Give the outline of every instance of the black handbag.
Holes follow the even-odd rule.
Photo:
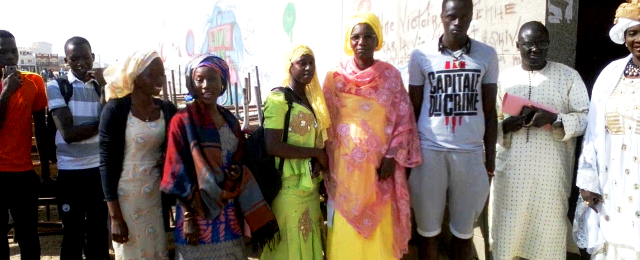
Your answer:
[[[247,136],[246,149],[248,158],[246,160],[246,164],[252,172],[266,202],[270,205],[278,194],[282,187],[282,173],[285,159],[282,157],[276,169],[275,163],[275,157],[267,153],[264,132],[264,127],[260,126]],[[284,94],[288,107],[285,117],[283,129],[283,135],[281,140],[286,143],[288,139],[288,131],[290,120],[291,111],[293,106],[293,94],[291,89],[283,87],[277,87],[271,91],[278,90]]]

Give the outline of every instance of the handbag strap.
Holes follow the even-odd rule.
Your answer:
[[[291,92],[292,90],[288,88],[284,87],[277,87],[272,90],[272,91],[277,89],[283,93],[288,107],[285,117],[283,129],[282,143],[283,142],[287,143],[288,139],[288,132],[289,134],[288,127],[289,129],[291,111],[293,107],[293,97]],[[284,161],[286,160],[282,157],[279,163],[278,170],[278,171],[282,172],[284,165]]]

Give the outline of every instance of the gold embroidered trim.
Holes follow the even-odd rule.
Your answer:
[[[312,114],[299,111],[298,113],[292,116],[290,124],[290,131],[301,136],[304,136],[310,132],[315,123],[315,118]]]
[[[618,84],[610,96],[607,101],[605,114],[606,128],[609,133],[613,135],[623,135],[627,132],[626,129],[632,130],[632,124],[636,124],[635,134],[640,134],[640,99],[638,96],[640,93],[640,87],[638,87],[638,81],[620,80]]]
[[[298,223],[299,229],[303,237],[305,243],[306,243],[309,235],[312,231],[313,227],[313,222],[311,218],[309,209],[308,206],[301,216]]]
[[[602,255],[603,259],[607,259],[610,254],[613,254],[615,257],[615,259],[620,259],[620,255],[621,255],[619,251],[625,250],[628,251],[635,252],[636,256],[636,259],[640,259],[640,252],[636,251],[635,248],[627,245],[611,243],[605,243],[604,246],[593,254],[593,258],[594,260],[596,255]]]

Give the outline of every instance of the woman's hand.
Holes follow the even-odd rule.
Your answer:
[[[126,243],[129,241],[129,237],[128,228],[122,216],[118,216],[120,217],[112,217],[111,220],[111,236],[113,241],[121,244]]]
[[[243,172],[243,166],[238,164],[232,164],[226,169],[225,170],[226,177],[230,180],[235,181],[237,181],[242,178],[241,177]]]
[[[185,213],[184,216],[184,221],[183,234],[188,244],[193,246],[197,246],[199,242],[199,237],[198,224],[194,214],[189,213]]]
[[[318,149],[318,152],[317,152],[315,157],[313,158],[316,158],[318,162],[321,166],[323,170],[327,170],[329,169],[328,160],[328,156],[325,149]]]
[[[238,164],[233,164],[223,169],[225,176],[221,186],[223,190],[223,195],[222,193],[223,198],[228,198],[224,196],[234,196],[227,199],[235,198],[239,192],[240,184],[242,178],[243,172],[243,166]]]
[[[316,160],[313,160],[309,163],[313,163],[311,176],[313,180],[314,179],[318,177],[324,173],[322,172],[324,172],[320,163]]]
[[[597,204],[604,201],[601,195],[596,193],[581,189],[580,192],[582,197],[585,204],[592,209],[597,213],[598,213],[597,206]]]
[[[156,165],[154,166],[156,167],[162,171],[164,167],[165,161],[165,156],[163,155],[160,159],[156,161]]]
[[[378,171],[379,179],[380,180],[384,180],[390,177],[394,174],[396,167],[396,163],[394,158],[386,158],[386,156],[383,160],[381,165]]]

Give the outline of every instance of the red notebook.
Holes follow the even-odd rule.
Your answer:
[[[521,111],[524,106],[530,106],[530,105],[549,111],[553,113],[559,113],[554,108],[546,106],[540,104],[524,98],[506,93],[503,98],[502,107],[502,112],[512,116],[519,115]],[[551,130],[551,126],[552,125],[548,124],[542,127],[548,130]]]

